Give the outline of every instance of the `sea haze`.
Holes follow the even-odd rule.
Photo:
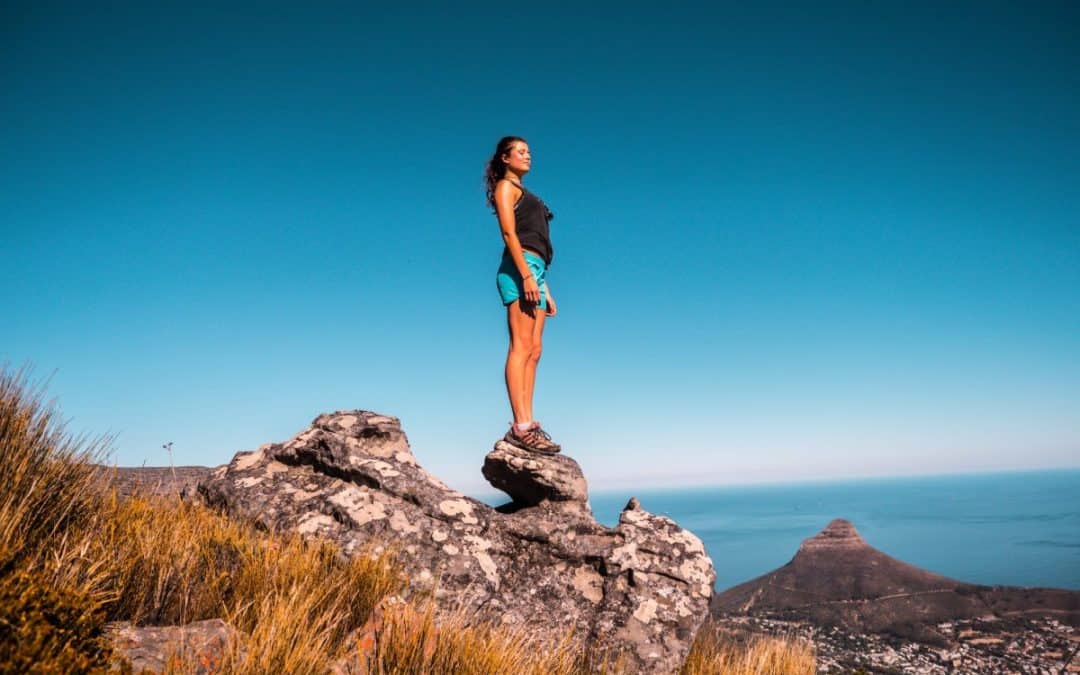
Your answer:
[[[590,501],[596,516],[604,525],[614,525],[629,496],[637,496],[646,510],[670,517],[702,538],[716,566],[718,591],[751,579],[789,562],[803,539],[814,535],[835,518],[850,519],[867,543],[887,554],[918,567],[959,580],[990,585],[1039,586],[1080,590],[1080,470],[1063,470],[855,480],[793,484],[644,491],[607,491],[591,494]]]

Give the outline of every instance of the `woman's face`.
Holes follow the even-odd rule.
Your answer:
[[[530,170],[531,164],[531,155],[527,144],[521,141],[515,141],[508,152],[503,155],[503,159],[506,163],[508,169],[512,170],[516,174],[520,176],[525,174]]]

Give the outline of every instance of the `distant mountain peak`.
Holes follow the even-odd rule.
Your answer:
[[[788,620],[805,620],[821,626],[841,626],[856,632],[901,632],[940,642],[947,639],[935,627],[940,622],[981,617],[1051,616],[1070,625],[1080,625],[1080,592],[1063,589],[992,587],[966,583],[919,568],[888,555],[865,542],[851,522],[838,517],[817,534],[804,540],[789,563],[754,579],[732,587],[713,597],[713,611],[727,615],[760,614]]]
[[[799,552],[824,550],[869,548],[868,544],[864,541],[852,523],[846,519],[838,518],[833,520],[822,530],[818,534],[806,539],[800,544]]]

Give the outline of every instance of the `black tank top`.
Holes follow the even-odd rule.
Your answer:
[[[539,253],[549,266],[553,258],[553,250],[550,239],[549,230],[549,221],[554,217],[544,202],[537,196],[512,180],[511,183],[522,190],[522,195],[514,207],[517,237],[522,247]],[[509,252],[504,248],[504,255]]]

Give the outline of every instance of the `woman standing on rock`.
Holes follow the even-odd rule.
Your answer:
[[[506,384],[514,419],[504,440],[518,447],[535,452],[550,454],[558,453],[560,448],[533,418],[532,405],[536,368],[540,358],[545,318],[556,315],[556,305],[546,282],[546,272],[553,255],[548,224],[553,215],[541,199],[524,188],[522,181],[531,168],[531,156],[527,142],[520,137],[508,136],[500,140],[488,164],[485,177],[488,203],[496,213],[505,247],[496,279],[502,302],[506,306],[510,341],[505,370]]]

